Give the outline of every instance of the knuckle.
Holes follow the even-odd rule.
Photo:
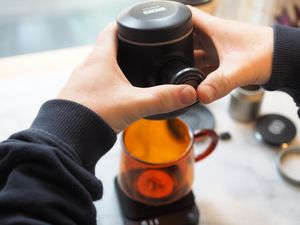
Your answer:
[[[175,96],[170,96],[170,93],[167,92],[169,91],[163,90],[159,92],[158,92],[156,97],[157,101],[156,103],[158,108],[161,112],[165,112],[169,111],[170,108],[174,108],[175,103],[176,105],[177,99],[176,100]],[[173,99],[173,101],[170,101],[170,99]]]
[[[161,92],[157,94],[156,99],[157,99],[156,104],[157,108],[161,111],[165,111],[166,106],[165,95],[163,92]]]
[[[97,62],[99,62],[100,58],[99,60],[99,55],[94,51],[92,52],[88,55],[88,56],[85,61],[86,64],[93,64]]]
[[[226,93],[230,91],[232,88],[231,80],[228,78],[227,74],[223,72],[224,73],[220,73],[219,76],[218,83],[219,81],[218,85],[220,89],[221,88],[223,92],[227,92]]]

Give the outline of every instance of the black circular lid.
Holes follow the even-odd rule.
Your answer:
[[[281,115],[275,114],[267,114],[269,115],[265,115],[258,118],[256,124],[256,131],[255,135],[257,139],[262,141],[270,145],[275,146],[280,146],[284,144],[288,144],[295,136],[297,131],[295,126],[293,122],[287,118]]]
[[[118,34],[119,38],[125,41],[139,43],[143,44],[147,43],[151,44],[156,43],[175,41],[180,38],[183,38],[191,32],[193,26],[191,18],[192,18],[192,14],[189,8],[182,4],[177,2],[167,1],[148,1],[134,5],[128,9],[124,10],[117,18],[118,30]]]
[[[195,105],[186,112],[180,116],[178,117],[181,119],[186,123],[193,132],[200,129],[200,130],[205,129],[214,129],[215,127],[215,119],[211,111],[206,107],[204,106],[199,103]]]
[[[198,85],[204,80],[205,76],[199,69],[193,67],[189,67],[182,70],[181,70],[176,74],[175,75],[171,81],[171,84],[187,84],[193,87],[197,90]]]

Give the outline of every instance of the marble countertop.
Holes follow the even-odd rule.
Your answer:
[[[272,148],[256,141],[253,134],[254,123],[239,123],[232,120],[228,114],[229,96],[220,100],[207,106],[213,113],[216,119],[216,132],[222,132],[227,131],[231,133],[233,139],[229,141],[221,141],[211,156],[195,165],[195,177],[193,189],[196,198],[196,202],[201,214],[200,225],[300,225],[300,188],[287,183],[278,173],[276,165],[279,149]],[[75,65],[82,61],[83,57],[90,51],[90,47],[84,47],[69,51],[64,50],[51,53],[41,53],[34,55],[16,57],[0,60],[0,141],[6,139],[10,134],[29,127],[42,103],[55,97],[66,81]],[[102,200],[96,202],[98,225],[118,225],[122,224],[115,191],[113,185],[113,179],[117,174],[119,165],[120,143],[119,138],[113,149],[100,160],[96,168],[96,176],[104,182],[104,195]],[[262,106],[261,114],[272,113],[279,113],[288,117],[295,123],[299,131],[300,129],[296,106],[287,94],[276,92],[270,92],[265,94]],[[224,4],[227,2],[228,11],[219,7],[218,15],[223,15],[226,11],[229,17],[238,17],[229,10],[238,7],[243,8],[249,8],[248,0],[239,1],[223,0]],[[300,146],[300,134],[300,132],[290,146]],[[265,5],[270,6],[273,0],[268,0]],[[270,18],[263,18],[266,25]],[[262,20],[259,14],[253,18]],[[255,10],[253,11],[265,12],[265,10]],[[257,5],[250,4],[249,6],[258,7]],[[249,17],[249,13],[242,16]],[[201,147],[196,146],[196,150]]]
[[[201,214],[200,225],[299,225],[300,217],[300,188],[289,184],[280,176],[277,170],[276,165],[279,149],[270,147],[255,140],[253,134],[255,123],[249,123],[246,124],[234,122],[228,114],[229,95],[221,100],[207,106],[213,113],[216,118],[216,128],[217,132],[229,131],[232,136],[232,140],[228,141],[221,141],[214,152],[211,156],[195,165],[195,178],[193,188],[194,193],[196,197],[196,202]],[[119,159],[120,144],[118,141],[113,149],[105,156],[101,159],[97,166],[97,176],[104,182],[104,199],[95,203],[98,209],[98,216],[99,224],[121,224],[120,214],[113,185],[113,178],[117,175]],[[299,122],[296,112],[297,110],[291,98],[285,94],[277,92],[267,93],[264,97],[261,114],[272,113],[278,113],[286,116],[292,120],[297,126],[299,131]],[[290,146],[300,146],[299,132],[297,136]]]
[[[211,156],[195,165],[195,179],[193,187],[197,205],[201,213],[200,225],[298,225],[300,220],[300,188],[293,186],[282,179],[276,168],[276,160],[280,149],[272,148],[256,141],[253,135],[254,123],[237,123],[231,119],[228,112],[229,96],[207,106],[213,113],[216,119],[216,128],[217,132],[229,131],[232,136],[232,140],[220,142],[215,151]],[[47,100],[55,97],[68,78],[72,68],[66,68],[41,74],[22,74],[25,76],[0,76],[0,100],[1,104],[0,117],[0,140],[4,140],[12,133],[26,128],[30,125],[42,103]],[[98,213],[98,225],[118,225],[122,224],[115,191],[113,185],[113,180],[118,171],[119,163],[120,144],[119,139],[113,149],[100,160],[96,168],[96,174],[104,183],[104,196],[102,200],[95,202]],[[288,117],[295,122],[299,131],[299,120],[297,116],[297,109],[292,100],[288,95],[278,92],[270,92],[265,94],[261,114],[272,113],[279,113]],[[300,146],[299,132],[290,146]]]

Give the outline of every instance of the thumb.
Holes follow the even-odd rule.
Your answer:
[[[188,85],[161,85],[148,88],[141,88],[140,91],[144,92],[142,96],[146,96],[140,100],[140,103],[141,117],[144,117],[152,115],[165,113],[177,110],[191,105],[196,102],[197,96],[197,92],[192,86]]]
[[[208,75],[202,83],[198,86],[197,91],[198,96],[200,100],[200,102],[205,103],[210,103],[224,96],[234,89],[234,85],[232,83],[220,68],[218,68],[218,69]]]
[[[96,43],[94,47],[93,52],[95,56],[103,57],[107,58],[109,56],[116,58],[117,52],[117,26],[115,22],[112,22],[106,26],[101,32],[98,36],[97,39]]]

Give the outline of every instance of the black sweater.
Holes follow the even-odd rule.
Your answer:
[[[15,134],[0,144],[0,224],[31,224],[35,225],[54,224],[60,225],[69,224],[89,225],[96,224],[96,211],[92,202],[102,197],[102,183],[93,175],[96,162],[112,147],[116,140],[116,134],[106,123],[93,112],[85,107],[74,102],[63,100],[51,100],[42,105],[38,115],[29,129]],[[275,39],[273,61],[273,67],[271,79],[264,87],[268,90],[281,90],[290,94],[294,99],[297,105],[300,106],[300,79],[296,76],[300,75],[300,30],[286,27],[274,26]]]

